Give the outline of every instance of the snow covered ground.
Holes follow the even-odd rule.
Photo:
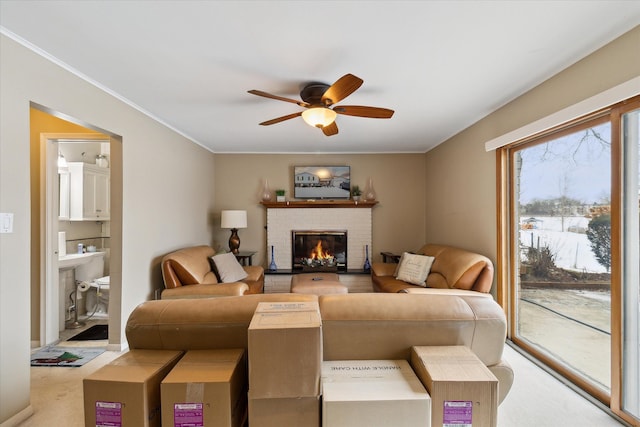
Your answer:
[[[535,229],[520,229],[520,240],[522,245],[528,247],[532,245],[541,247],[548,246],[552,253],[556,255],[555,263],[557,267],[570,270],[592,273],[607,273],[606,268],[599,264],[592,251],[591,246],[586,234],[567,231],[563,231],[562,217],[541,217],[536,217]],[[589,222],[589,218],[579,217],[564,217],[564,230],[571,228],[586,230]]]

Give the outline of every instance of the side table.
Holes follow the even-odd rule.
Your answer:
[[[383,262],[387,262],[398,263],[401,257],[401,255],[396,254],[389,252],[383,252],[379,253],[381,254],[383,258]]]
[[[244,266],[251,266],[252,264],[252,258],[254,254],[255,256],[256,251],[239,251],[238,253],[234,254],[239,263]]]

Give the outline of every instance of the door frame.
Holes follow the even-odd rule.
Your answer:
[[[40,332],[40,345],[45,346],[59,341],[59,325],[60,307],[58,257],[58,249],[59,193],[57,161],[59,148],[58,140],[82,140],[109,141],[111,147],[115,140],[106,134],[88,133],[40,133],[41,168],[40,215]],[[114,283],[110,283],[110,301],[111,299],[111,291],[114,287]],[[120,252],[119,247],[112,246],[112,255],[115,249]],[[120,313],[120,306],[116,311],[114,303],[114,312]],[[110,315],[108,322],[111,327],[112,321]],[[114,324],[121,325],[119,319]],[[111,203],[115,200],[110,196]],[[109,341],[111,345],[111,331]]]

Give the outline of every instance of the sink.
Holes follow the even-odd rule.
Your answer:
[[[86,252],[88,253],[76,254],[68,254],[64,256],[60,256],[58,261],[58,266],[59,270],[70,269],[75,268],[80,265],[88,263],[96,256],[104,256],[105,252]]]

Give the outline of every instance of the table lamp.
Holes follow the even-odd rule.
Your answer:
[[[237,254],[240,246],[240,240],[237,233],[239,228],[247,228],[247,212],[243,210],[223,210],[221,213],[221,228],[226,228],[231,229],[231,235],[229,239],[229,247],[232,253]]]

